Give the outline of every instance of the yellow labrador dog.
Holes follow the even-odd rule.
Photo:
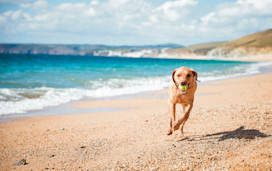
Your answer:
[[[185,123],[189,116],[191,110],[193,106],[194,99],[194,95],[197,88],[197,72],[192,69],[190,69],[186,67],[180,67],[182,68],[175,69],[172,74],[172,83],[169,89],[169,98],[168,102],[170,118],[170,126],[167,135],[171,135],[174,129],[174,131],[179,129],[179,127],[181,131],[181,135],[183,135],[183,128]],[[181,104],[183,108],[183,116],[182,116],[176,121],[175,122],[175,117],[176,105],[177,103]],[[183,91],[178,87],[181,86],[187,86],[188,84],[188,89]]]

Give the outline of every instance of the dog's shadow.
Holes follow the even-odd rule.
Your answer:
[[[232,131],[228,131],[216,133],[203,135],[199,135],[189,136],[178,140],[178,142],[183,141],[194,141],[203,140],[207,140],[212,139],[210,140],[224,141],[230,139],[254,139],[257,137],[261,137],[263,138],[272,136],[263,133],[258,130],[254,129],[245,129],[245,126],[242,126]]]

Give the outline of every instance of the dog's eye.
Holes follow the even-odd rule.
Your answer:
[[[190,75],[189,73],[187,76],[188,78],[192,76]]]

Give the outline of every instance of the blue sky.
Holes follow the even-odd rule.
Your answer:
[[[272,28],[272,0],[222,0],[218,1],[210,0],[107,0],[70,0],[66,1],[62,0],[0,0],[0,43],[37,43],[70,44],[96,44],[119,45],[143,45],[173,43],[181,44],[186,46],[200,43],[233,40],[248,34],[271,28]]]

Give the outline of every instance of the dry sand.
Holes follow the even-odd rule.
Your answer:
[[[170,136],[166,136],[169,118],[167,111],[167,90],[159,91],[151,94],[127,99],[92,101],[80,102],[74,106],[78,108],[97,108],[112,107],[123,108],[118,111],[52,116],[31,117],[0,124],[0,170],[134,170],[266,170],[272,170],[272,73],[267,74],[207,83],[198,87],[195,99],[195,104],[190,116],[184,128],[185,136],[181,137],[179,131]],[[22,159],[26,159],[26,165],[12,165]],[[177,114],[181,114],[181,106],[178,106]]]

